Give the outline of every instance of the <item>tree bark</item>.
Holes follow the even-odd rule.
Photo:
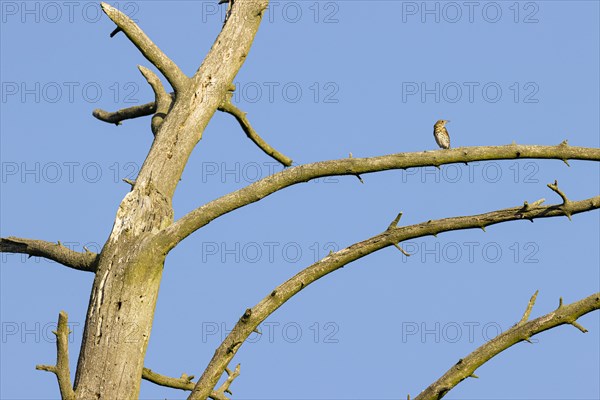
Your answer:
[[[133,399],[138,397],[145,354],[149,339],[162,273],[165,256],[152,238],[156,231],[172,222],[172,213],[169,200],[150,190],[144,192],[138,188],[128,194],[119,209],[113,231],[102,251],[92,290],[75,381],[76,399]]]
[[[75,380],[75,394],[77,399],[138,399],[145,354],[149,339],[165,257],[170,249],[161,231],[173,223],[172,197],[191,152],[200,139],[207,124],[224,100],[233,80],[246,58],[269,0],[238,0],[232,8],[227,21],[201,66],[192,78],[182,77],[175,65],[163,55],[133,22],[103,2],[103,10],[117,24],[148,60],[161,66],[160,70],[174,81],[176,93],[173,106],[156,132],[154,142],[131,191],[120,204],[112,231],[100,254],[90,299]]]

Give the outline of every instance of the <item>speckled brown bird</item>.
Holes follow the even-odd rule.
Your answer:
[[[450,138],[447,130],[445,124],[451,121],[445,120],[438,120],[434,125],[434,132],[433,132],[436,142],[440,148],[446,149],[450,149]]]

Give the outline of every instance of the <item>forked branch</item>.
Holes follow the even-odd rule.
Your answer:
[[[57,349],[57,358],[56,365],[37,365],[35,369],[51,372],[55,374],[57,378],[60,390],[62,400],[71,400],[75,399],[75,393],[71,384],[69,363],[68,342],[70,331],[68,327],[68,317],[66,312],[62,311],[59,314],[57,330],[53,332],[56,337]]]
[[[122,12],[106,3],[102,2],[101,7],[104,12],[123,32],[140,51],[146,59],[152,63],[156,68],[160,70],[176,92],[184,90],[188,85],[190,80],[169,57],[166,56],[159,47],[155,45],[145,33],[140,29],[138,25]]]
[[[227,368],[224,368],[228,376],[221,386],[209,396],[211,398],[215,400],[229,400],[225,393],[232,394],[232,392],[228,389],[233,382],[240,374],[240,364],[238,364],[233,372]]]
[[[563,207],[565,207],[569,204],[570,200],[567,197],[562,190],[559,189],[557,180],[555,180],[553,184],[548,184],[547,186],[553,191],[559,195],[563,201]],[[566,214],[570,221],[571,217],[571,214],[567,213]]]
[[[195,385],[192,381],[195,377],[192,375],[182,374],[181,378],[174,378],[159,374],[154,372],[148,368],[144,368],[142,374],[142,378],[158,385],[182,390],[191,391],[194,389]],[[240,374],[240,364],[238,364],[233,372],[226,367],[226,371],[228,376],[224,383],[215,391],[214,390],[208,397],[214,400],[229,400],[225,393],[231,394],[230,387],[233,382]]]
[[[219,111],[230,114],[235,117],[247,137],[251,140],[266,154],[287,167],[292,165],[293,160],[275,149],[266,142],[253,128],[244,112],[231,103],[230,99],[221,104],[218,108]],[[143,105],[124,108],[113,112],[97,109],[93,110],[93,116],[101,121],[118,125],[123,121],[129,119],[133,119],[153,115],[153,130],[154,128],[154,119],[166,113],[161,106],[157,100]],[[175,97],[173,92],[168,95],[169,107],[165,108],[168,110]],[[167,99],[164,95],[160,94],[162,98]],[[147,80],[146,73],[142,72]]]
[[[250,123],[245,112],[233,105],[230,99],[221,104],[218,108],[219,111],[230,114],[235,117],[247,137],[251,140],[266,154],[287,167],[292,166],[293,160],[275,149],[266,142],[255,130]],[[153,120],[166,112],[160,110],[164,108],[160,106],[158,101],[154,101],[142,105],[129,107],[112,112],[107,111],[100,109],[93,110],[93,116],[101,121],[117,125],[120,125],[122,121],[148,116],[154,114]],[[169,93],[169,108],[174,99],[174,93]]]
[[[476,369],[503,351],[519,342],[528,341],[534,335],[564,324],[570,324],[581,330],[580,325],[576,322],[578,318],[592,311],[600,309],[600,292],[566,306],[562,305],[554,311],[529,322],[527,320],[537,294],[537,291],[530,301],[525,314],[519,323],[483,345],[458,362],[452,367],[439,379],[418,395],[414,400],[437,400],[443,397],[460,382],[472,375]]]
[[[33,256],[41,257],[55,261],[70,268],[83,271],[95,272],[98,260],[98,254],[88,251],[82,253],[71,250],[63,245],[60,241],[58,243],[54,243],[38,240],[27,239],[14,237],[8,237],[6,238],[0,238],[0,252],[7,253],[27,254]]]
[[[567,211],[574,214],[600,208],[600,195],[586,200],[571,202],[565,211],[562,205],[540,206],[530,206],[526,211],[521,206],[476,215],[433,220],[410,226],[398,227],[395,219],[383,233],[330,254],[297,274],[276,288],[255,306],[247,310],[215,352],[215,354],[197,384],[189,399],[205,399],[216,384],[221,375],[248,336],[270,315],[296,294],[312,283],[330,273],[352,262],[376,251],[403,241],[430,235],[436,235],[442,232],[467,229],[480,228],[504,222],[523,219],[530,220],[541,218],[564,216]]]

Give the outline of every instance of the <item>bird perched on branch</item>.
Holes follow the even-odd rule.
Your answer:
[[[447,130],[445,124],[451,121],[445,120],[438,120],[434,125],[434,132],[433,132],[436,142],[440,148],[446,149],[450,149],[450,138]]]

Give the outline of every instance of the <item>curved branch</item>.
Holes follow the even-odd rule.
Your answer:
[[[473,374],[475,370],[498,354],[517,343],[527,341],[533,336],[542,332],[564,324],[571,324],[579,329],[580,325],[575,320],[592,311],[600,309],[600,292],[566,306],[561,305],[554,311],[527,323],[528,312],[519,323],[478,348],[463,359],[461,359],[440,378],[417,396],[414,400],[437,400],[443,397],[459,383]],[[529,303],[527,311],[531,311],[536,298],[534,296]]]
[[[195,385],[192,381],[195,377],[192,375],[182,374],[181,378],[175,378],[159,374],[154,372],[150,369],[144,367],[142,373],[142,379],[149,381],[158,385],[182,390],[191,391]]]
[[[57,339],[57,358],[56,365],[37,365],[36,369],[54,373],[56,375],[59,385],[62,400],[71,400],[75,399],[75,393],[71,384],[69,362],[68,343],[68,339],[70,331],[68,327],[68,317],[66,312],[62,311],[59,314],[57,330],[53,332]]]
[[[140,65],[138,68],[153,90],[155,97],[156,111],[152,118],[151,125],[151,129],[154,135],[155,135],[167,114],[172,104],[173,99],[165,90],[157,75],[149,69]]]
[[[234,116],[249,139],[253,141],[262,151],[286,167],[291,166],[293,161],[289,158],[272,147],[263,139],[259,135],[252,127],[246,116],[246,113],[238,108],[229,101],[225,101],[217,110],[228,113]]]
[[[600,149],[567,146],[565,142],[556,146],[511,145],[501,146],[487,146],[467,147],[444,150],[394,154],[369,158],[350,158],[312,163],[286,169],[208,203],[188,213],[165,230],[166,237],[163,237],[167,246],[167,251],[174,247],[187,236],[220,216],[257,201],[284,188],[316,178],[341,175],[356,175],[395,169],[404,169],[413,167],[436,166],[455,163],[466,163],[476,161],[512,159],[570,159],[600,161]]]
[[[126,15],[120,11],[106,3],[102,2],[101,7],[105,13],[123,32],[140,51],[144,57],[160,70],[176,92],[184,90],[188,85],[190,80],[169,57],[167,57],[134,22]]]
[[[405,240],[457,230],[480,228],[508,221],[563,216],[568,212],[575,214],[600,208],[600,195],[586,200],[571,202],[565,210],[563,205],[516,207],[476,215],[433,220],[418,224],[404,227],[397,227],[397,219],[382,233],[338,251],[327,256],[303,270],[279,286],[255,306],[246,310],[233,329],[217,349],[189,399],[204,399],[216,384],[222,373],[249,335],[270,315],[293,296],[318,279],[354,261],[374,252]]]
[[[53,243],[40,240],[36,240],[12,237],[0,238],[0,252],[7,253],[14,253],[27,254],[33,256],[43,257],[57,262],[70,268],[83,271],[95,272],[98,260],[98,254],[88,251],[84,253],[77,252],[69,249],[60,243]]]

